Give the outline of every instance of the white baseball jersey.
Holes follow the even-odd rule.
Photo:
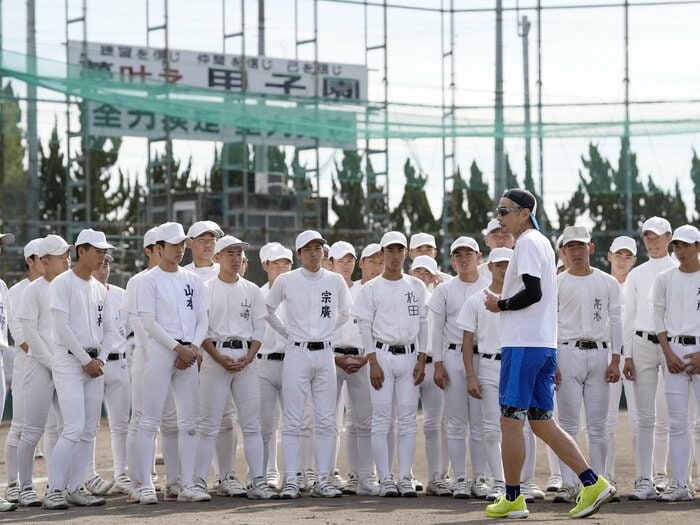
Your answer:
[[[528,347],[557,348],[557,328],[556,268],[555,255],[549,240],[536,229],[528,229],[520,235],[516,243],[513,255],[506,271],[502,296],[506,300],[524,289],[522,276],[527,274],[540,279],[542,295],[539,301],[522,310],[507,310],[500,315],[501,347]]]
[[[27,341],[26,340],[22,328],[21,323],[17,315],[20,305],[23,292],[30,283],[29,278],[25,278],[17,283],[8,290],[8,294],[9,302],[12,306],[9,313],[8,326],[16,347]]]
[[[622,330],[621,311],[622,303],[619,284],[615,278],[593,267],[592,273],[585,276],[575,276],[566,271],[557,276],[558,302],[558,343],[568,343],[580,340],[610,342],[613,354],[620,354],[622,339]]]
[[[205,282],[211,279],[218,277],[220,267],[219,263],[214,262],[211,266],[197,267],[191,262],[183,267],[183,268],[196,274]]]
[[[207,337],[213,340],[225,340],[231,338],[262,341],[264,335],[267,310],[262,292],[255,284],[239,276],[238,280],[233,283],[227,283],[218,278],[208,280],[205,284],[205,288],[209,306],[209,326]]]
[[[481,292],[472,294],[466,301],[460,311],[456,319],[456,324],[461,330],[470,332],[475,334],[474,344],[478,346],[480,354],[492,355],[501,353],[501,347],[499,333],[499,318],[500,314],[492,312],[486,309],[484,302],[484,294]]]
[[[682,272],[677,268],[672,268],[658,275],[653,284],[652,291],[652,297],[654,317],[654,329],[656,333],[667,332],[668,339],[678,336],[691,336],[700,337],[700,271],[690,273]]]
[[[426,352],[428,335],[428,310],[426,304],[426,288],[423,282],[409,275],[403,275],[401,279],[395,281],[386,279],[382,276],[378,276],[365,284],[358,295],[352,308],[352,315],[359,323],[366,354],[376,352],[376,342],[392,345],[404,345],[417,344],[418,352]]]
[[[302,267],[280,275],[275,281],[267,298],[267,304],[271,314],[283,301],[286,305],[287,331],[292,342],[308,342],[331,341],[336,329],[347,321],[352,301],[345,280],[338,274],[322,269],[316,272],[309,272]]]
[[[139,281],[151,269],[145,269],[130,278],[127,284],[123,301],[121,308],[128,317],[128,321],[134,333],[134,343],[136,348],[145,348],[148,340],[148,335],[145,330],[138,315],[137,306],[137,301]]]
[[[54,353],[54,349],[51,318],[46,298],[48,297],[50,283],[42,276],[31,283],[25,289],[17,316],[20,320],[29,346],[28,355],[41,363],[45,367],[51,370]]]
[[[107,289],[107,300],[113,320],[115,331],[115,335],[113,339],[113,344],[108,353],[125,353],[127,344],[127,336],[130,331],[129,317],[128,313],[122,310],[123,305],[126,292],[123,288],[110,284]]]
[[[333,339],[332,344],[333,347],[350,348],[358,348],[362,354],[364,352],[361,335],[357,322],[354,318],[349,318],[336,332]],[[354,283],[349,289],[353,304],[363,286],[359,281]]]
[[[677,267],[678,263],[669,256],[656,259],[651,259],[631,270],[624,285],[625,301],[625,314],[623,322],[623,328],[624,346],[628,351],[632,349],[632,341],[636,331],[649,332],[654,332],[653,307],[650,294],[653,283],[658,274],[672,268]]]
[[[427,306],[432,312],[432,345],[433,358],[435,362],[442,362],[444,347],[449,344],[462,345],[463,331],[457,324],[458,316],[468,298],[488,286],[489,281],[479,276],[474,282],[463,282],[459,276],[437,287],[428,301]]]
[[[99,359],[106,363],[106,356],[112,346],[113,330],[112,316],[106,301],[107,290],[95,279],[84,280],[76,275],[74,271],[68,270],[55,278],[49,285],[49,303],[51,312],[54,344],[56,344],[55,355],[61,358],[70,351],[84,366],[92,361],[85,348],[99,348]]]
[[[0,351],[4,351],[9,348],[8,337],[8,322],[11,315],[11,306],[9,300],[9,296],[8,289],[4,281],[0,279]]]
[[[265,333],[261,343],[259,354],[284,353],[286,349],[288,334],[287,336],[285,327],[286,323],[285,304],[280,304],[275,312],[275,316],[268,316],[265,328]],[[260,287],[261,293],[266,303],[270,290],[270,285],[267,283]],[[274,325],[279,319],[279,326]]]

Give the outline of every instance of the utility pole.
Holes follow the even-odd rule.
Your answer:
[[[31,83],[27,83],[27,142],[28,150],[26,206],[27,220],[27,240],[39,237],[39,218],[38,214],[39,204],[39,184],[38,151],[37,110],[37,87]],[[36,73],[36,21],[35,0],[27,0],[27,51],[28,69],[30,73]]]
[[[523,50],[523,69],[524,91],[524,116],[525,138],[525,167],[526,177],[531,176],[532,168],[531,161],[532,157],[531,140],[530,94],[529,79],[529,32],[531,25],[528,20],[527,16],[523,16],[518,25],[518,35],[522,38]]]
[[[623,138],[622,142],[623,152],[622,157],[625,180],[626,203],[625,207],[626,213],[626,228],[629,233],[635,229],[633,223],[632,175],[631,170],[630,147],[629,97],[629,87],[630,83],[629,72],[629,24],[628,20],[629,8],[629,0],[625,0],[624,5],[624,48],[625,60],[624,83],[625,94],[624,95],[624,107],[625,113]]]
[[[495,151],[494,174],[494,202],[497,203],[505,189],[506,183],[504,155],[504,137],[503,78],[503,13],[502,0],[496,0],[496,71],[495,94]]]
[[[542,102],[542,59],[541,30],[542,26],[541,7],[541,0],[538,0],[537,5],[537,102],[538,124],[538,168],[540,195],[542,202],[542,206],[539,206],[537,212],[537,219],[540,225],[543,224],[544,210],[544,198],[545,194],[544,185],[543,137]]]
[[[262,134],[263,140],[263,144],[254,147],[255,160],[256,186],[255,191],[258,192],[268,193],[269,182],[268,167],[268,148],[264,138],[264,134]],[[265,56],[265,0],[258,0],[258,56]]]

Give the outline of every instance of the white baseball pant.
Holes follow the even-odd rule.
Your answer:
[[[449,463],[447,449],[443,447],[443,425],[445,410],[445,396],[442,390],[434,382],[434,365],[432,362],[425,365],[425,378],[419,386],[419,396],[423,414],[423,429],[425,440],[425,450],[428,466],[428,475],[430,480],[446,476]]]
[[[18,347],[13,364],[12,382],[11,386],[12,398],[12,418],[6,439],[5,454],[5,460],[8,484],[18,480],[18,465],[17,448],[24,425],[24,397],[23,390],[24,374],[26,366],[26,362],[29,358],[27,354]]]
[[[221,480],[229,473],[235,472],[235,457],[237,449],[238,440],[237,423],[238,418],[236,408],[234,404],[234,400],[230,394],[227,399],[218,434],[216,438],[212,465],[214,469],[216,479]]]
[[[283,406],[282,389],[282,379],[283,361],[255,358],[258,365],[258,371],[260,387],[260,419],[263,444],[263,465],[266,473],[277,473],[277,439],[276,435],[279,422],[279,407]]]
[[[479,355],[477,375],[481,388],[481,407],[483,439],[486,462],[495,481],[504,481],[504,476],[501,451],[501,435],[500,420],[501,416],[499,398],[500,369],[501,361],[494,358],[486,358]]]
[[[636,450],[637,444],[637,414],[636,403],[634,393],[634,382],[626,379],[623,374],[624,362],[624,355],[620,361],[620,379],[618,382],[609,384],[610,390],[610,397],[608,411],[608,451],[605,469],[605,475],[606,479],[615,480],[615,469],[617,445],[617,432],[619,427],[620,415],[620,403],[623,390],[624,390],[627,409],[627,413],[632,433],[632,445],[634,450]]]
[[[346,454],[349,472],[354,472],[358,474],[360,480],[368,479],[371,475],[373,470],[373,461],[371,455],[365,452],[371,450],[372,405],[370,395],[371,388],[369,380],[369,365],[365,364],[362,368],[353,374],[349,374],[340,368],[337,369],[338,392],[344,384],[347,395],[346,401],[347,411],[345,440],[346,444]],[[359,450],[363,450],[363,454],[359,454]]]

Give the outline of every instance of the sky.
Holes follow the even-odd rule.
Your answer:
[[[623,8],[621,0],[542,0],[542,87],[544,104],[610,103],[624,100]],[[630,100],[692,100],[700,83],[698,63],[700,4],[637,6],[650,0],[630,0]],[[413,9],[390,8],[387,23],[390,99],[397,102],[439,104],[441,100],[441,14]],[[495,59],[495,15],[493,11],[455,13],[456,104],[482,109],[465,109],[460,115],[477,122],[493,118]],[[223,45],[223,12],[228,23],[227,33],[239,30],[241,0],[169,0],[169,42],[171,48],[221,52]],[[696,134],[633,137],[632,144],[644,181],[650,174],[661,187],[672,188],[678,178],[688,207],[693,208],[693,189],[689,174],[693,149],[700,149],[700,137]],[[614,137],[590,137],[577,139],[546,139],[544,145],[544,193],[547,212],[553,214],[554,205],[567,201],[575,189],[589,142],[594,142],[615,165],[619,156],[620,140]],[[318,0],[319,57],[320,61],[365,64],[363,6],[334,1]],[[535,0],[503,0],[504,99],[507,106],[523,104],[523,50],[517,22],[523,15],[530,19],[530,80],[531,102],[536,102],[536,25]],[[146,45],[146,2],[142,0],[87,0],[87,40],[119,44]],[[436,215],[440,214],[442,194],[442,151],[439,139],[391,141],[389,194],[392,207],[400,200],[404,183],[403,164],[407,156],[428,178],[426,189]],[[300,38],[310,37],[313,26],[313,0],[266,0],[265,54],[286,59],[295,56],[295,2]],[[37,55],[62,61],[65,57],[66,11],[64,0],[37,0]],[[2,39],[5,50],[26,51],[26,0],[2,0]],[[493,140],[468,138],[457,140],[457,162],[464,174],[475,159],[489,183],[493,181],[494,159]],[[575,121],[621,119],[623,106],[545,107],[544,120]],[[656,119],[698,116],[699,104],[632,105],[631,119]],[[177,140],[174,154],[184,159],[192,155],[195,174],[200,177],[212,167],[214,143]],[[118,166],[132,174],[143,172],[146,161],[146,140],[133,138],[124,140]],[[39,133],[45,142],[56,119],[65,128],[65,110],[62,104],[41,103],[39,107]],[[245,0],[247,55],[257,49],[257,0]],[[321,153],[321,195],[330,195],[333,163],[342,159],[339,151],[324,149]],[[506,139],[506,150],[521,181],[524,174],[524,139]],[[382,41],[381,9],[368,8],[368,38],[371,45]],[[370,100],[380,96],[379,53],[368,61]],[[454,0],[455,9],[493,9],[495,0]],[[449,0],[389,0],[392,5],[434,8]],[[150,3],[150,25],[161,24],[163,1]],[[522,121],[522,108],[506,110],[506,121]],[[78,16],[81,0],[69,0],[69,16]],[[312,46],[299,49],[299,59],[311,58]],[[236,52],[240,43],[229,40],[226,51]],[[54,93],[40,90],[39,97],[62,99]],[[161,45],[160,34],[151,34],[151,46]],[[618,3],[615,7],[571,8]],[[81,38],[76,25],[69,38]]]

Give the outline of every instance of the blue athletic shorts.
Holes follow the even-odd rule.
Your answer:
[[[554,382],[556,366],[556,349],[540,347],[503,347],[501,353],[502,358],[500,371],[499,402],[500,406],[511,407],[526,410],[534,408],[550,411],[554,410]]]

